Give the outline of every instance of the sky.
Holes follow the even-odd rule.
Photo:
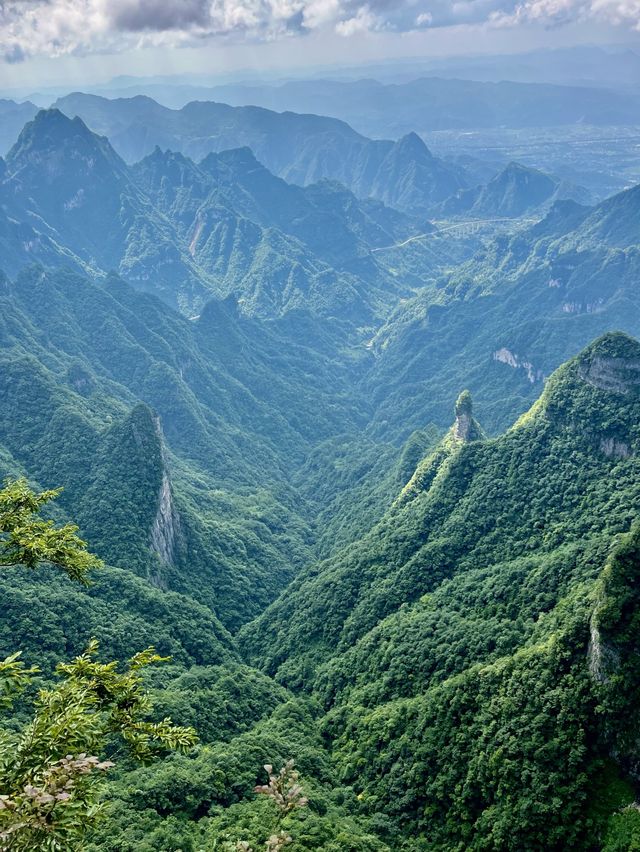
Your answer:
[[[69,84],[78,87],[105,81],[119,74],[141,75],[195,73],[218,74],[251,73],[395,58],[513,52],[539,48],[640,39],[640,0],[367,0],[209,0],[0,0],[0,88]]]

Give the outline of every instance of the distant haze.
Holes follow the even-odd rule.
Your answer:
[[[501,55],[592,44],[633,46],[639,44],[637,7],[625,0],[567,0],[561,4],[540,0],[473,0],[464,4],[443,0],[368,0],[224,0],[214,3],[203,0],[4,0],[0,5],[0,89],[25,96],[52,86],[85,89],[121,76],[198,75],[200,84],[293,76],[324,76],[341,72],[353,77],[361,76],[367,63],[376,79],[395,73],[414,74],[431,61],[456,56],[457,73],[488,76],[506,73],[505,79],[521,79],[534,72],[545,79],[560,74],[565,82],[589,68],[583,57],[556,64],[535,63],[532,69],[528,60],[505,62]],[[379,66],[392,60],[407,66],[394,69]],[[473,55],[494,57],[476,64]]]

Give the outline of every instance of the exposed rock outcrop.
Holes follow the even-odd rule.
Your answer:
[[[526,372],[528,380],[533,384],[537,381],[544,381],[545,377],[543,371],[535,367],[530,361],[523,358],[505,347],[503,347],[493,352],[493,360],[507,365],[515,369],[522,369]]]
[[[151,548],[163,562],[170,565],[174,563],[176,543],[179,527],[179,519],[174,506],[169,477],[165,469],[159,496],[158,508],[151,532]]]
[[[593,302],[565,302],[562,306],[562,312],[571,314],[594,313],[600,311],[604,303],[604,299],[600,298]]]
[[[159,418],[155,418],[155,428],[160,443],[163,467],[162,480],[158,496],[157,510],[152,526],[150,536],[150,544],[152,550],[164,565],[173,565],[175,561],[176,549],[180,531],[180,523],[179,516],[174,503],[170,479],[167,468],[162,431]],[[149,579],[157,585],[163,585],[159,574]]]
[[[602,390],[613,391],[626,394],[631,392],[640,390],[640,360],[629,358],[620,358],[596,356],[581,365],[581,375],[583,379],[592,385]]]
[[[630,457],[632,454],[631,448],[627,442],[616,439],[612,437],[607,438],[602,438],[600,442],[600,450],[607,456],[613,458],[625,459]]]
[[[590,636],[587,653],[588,666],[590,675],[595,682],[600,683],[606,683],[619,666],[620,658],[615,649],[604,642],[598,624],[595,611],[590,624]]]
[[[452,431],[453,436],[455,440],[465,443],[483,438],[484,436],[483,431],[473,417],[473,407],[471,394],[468,390],[464,390],[459,396],[456,402],[455,409],[455,420]]]
[[[455,413],[456,417],[454,425],[454,436],[457,440],[465,442],[469,440],[473,424],[472,411],[472,400],[469,391],[463,391],[458,398],[455,409]]]

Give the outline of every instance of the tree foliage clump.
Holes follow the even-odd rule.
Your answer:
[[[115,662],[104,664],[95,659],[99,647],[94,641],[83,655],[56,668],[61,680],[55,687],[41,689],[37,695],[31,720],[18,731],[0,729],[0,849],[23,850],[62,850],[71,848],[89,835],[103,809],[99,804],[100,774],[114,766],[114,762],[96,755],[118,755],[118,740],[135,759],[148,760],[163,749],[190,749],[197,741],[194,729],[174,726],[169,718],[155,723],[146,720],[152,705],[143,686],[143,668],[161,660],[150,648],[131,659],[126,670],[120,673]],[[22,668],[15,658],[4,661],[2,679],[11,683],[3,689],[4,694],[24,689],[36,671]]]
[[[282,767],[279,772],[274,772],[272,764],[265,764],[264,769],[268,775],[268,784],[255,786],[255,792],[268,798],[273,805],[275,812],[272,827],[272,832],[265,841],[264,852],[277,852],[294,841],[285,827],[285,821],[296,809],[305,807],[308,803],[308,799],[304,795],[299,780],[299,774],[294,768],[294,761],[290,759]],[[240,840],[236,844],[236,852],[255,852],[249,842]]]
[[[49,490],[36,493],[31,490],[25,478],[15,480],[7,480],[4,488],[0,490],[0,567],[20,566],[34,569],[42,563],[51,563],[66,573],[71,579],[86,583],[89,571],[102,565],[100,560],[86,550],[86,543],[77,536],[78,527],[72,524],[57,526],[51,521],[37,516],[42,507],[59,495],[62,489]]]
[[[168,717],[156,723],[147,720],[152,704],[143,682],[143,669],[163,659],[151,648],[134,655],[122,673],[116,662],[102,663],[97,660],[98,644],[94,639],[84,653],[70,662],[57,664],[58,684],[38,690],[30,719],[25,724],[0,726],[0,850],[58,852],[78,848],[94,827],[101,813],[99,776],[115,764],[96,755],[116,756],[119,741],[134,758],[147,761],[162,749],[188,750],[198,741],[193,728],[175,726]],[[35,494],[24,480],[8,481],[0,494],[0,563],[6,566],[36,567],[43,561],[55,565],[72,579],[87,583],[87,572],[101,563],[86,550],[73,525],[56,526],[53,521],[42,520],[37,514],[40,508],[60,492],[52,490]],[[23,665],[18,652],[0,661],[0,710],[11,710],[14,702],[29,686],[39,669]]]

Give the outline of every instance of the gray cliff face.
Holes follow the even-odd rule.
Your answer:
[[[458,441],[467,442],[470,440],[472,427],[472,418],[470,414],[465,412],[457,414],[454,426],[454,436]]]
[[[173,566],[175,562],[176,552],[180,531],[180,519],[174,503],[170,479],[167,469],[162,430],[159,418],[155,418],[156,433],[160,444],[163,466],[162,479],[158,495],[157,509],[150,533],[150,548],[157,555],[160,566]],[[161,567],[153,576],[149,577],[150,582],[160,587],[164,586]]]
[[[607,456],[612,458],[625,459],[629,458],[632,454],[632,453],[629,443],[624,441],[619,440],[612,437],[602,438],[600,442],[600,450]]]
[[[526,374],[528,381],[532,384],[536,382],[544,381],[545,377],[543,371],[534,366],[532,362],[522,357],[505,347],[503,347],[493,352],[492,357],[494,361],[505,364],[515,369],[522,369]]]
[[[595,357],[587,365],[583,365],[581,369],[582,377],[590,384],[602,390],[627,394],[640,388],[640,361],[633,359],[602,357]]]
[[[619,667],[620,661],[619,655],[614,649],[604,642],[597,623],[597,619],[595,613],[591,620],[590,627],[590,636],[587,653],[587,659],[589,672],[593,680],[597,683],[606,683]]]
[[[170,565],[174,562],[176,543],[179,526],[179,520],[174,506],[169,478],[166,471],[164,471],[159,496],[158,507],[151,531],[151,547],[163,563]]]

